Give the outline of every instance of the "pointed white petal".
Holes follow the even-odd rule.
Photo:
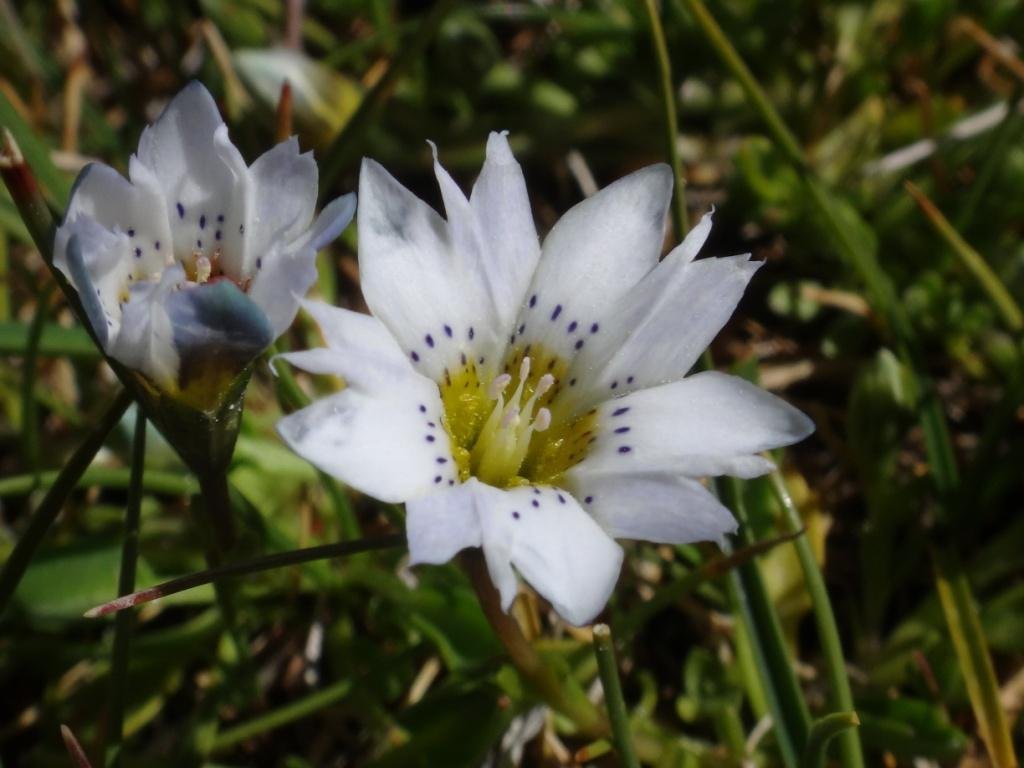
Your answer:
[[[127,235],[114,233],[104,228],[89,217],[80,217],[61,226],[55,239],[54,263],[67,277],[78,293],[84,309],[98,339],[108,352],[121,327],[121,301],[127,289],[130,266]]]
[[[355,209],[355,195],[349,194],[332,202],[323,210],[311,229],[301,235],[297,244],[280,246],[275,242],[253,260],[254,275],[247,294],[265,312],[276,337],[284,333],[294,320],[300,302],[315,282],[317,277],[316,252],[336,237],[350,221]]]
[[[476,482],[468,484],[460,484],[407,503],[406,528],[411,564],[415,565],[420,563],[439,564],[447,562],[463,549],[482,545],[482,537],[476,501]]]
[[[387,326],[419,370],[436,381],[443,378],[446,366],[456,364],[463,352],[469,357],[485,356],[494,365],[496,353],[492,351],[497,341],[490,317],[488,298],[481,288],[480,269],[456,250],[448,225],[437,213],[394,180],[378,163],[364,159],[360,176],[358,227],[361,283],[365,300],[375,315]]]
[[[540,247],[522,169],[512,154],[505,134],[493,132],[488,137],[485,163],[470,195],[470,203],[479,223],[483,242],[483,266],[500,325],[503,329],[511,330],[540,257]]]
[[[266,253],[274,243],[282,246],[290,244],[303,234],[313,220],[318,187],[318,171],[311,153],[300,153],[297,138],[293,137],[278,144],[259,157],[250,168],[253,192],[253,217],[249,243],[253,254]]]
[[[701,219],[687,234],[683,241],[670,252],[666,259],[677,259],[684,262],[693,261],[700,251],[709,236],[712,227],[714,210],[703,215]]]
[[[692,477],[725,474],[747,477],[763,474],[772,468],[772,463],[756,453],[794,443],[810,434],[814,427],[810,419],[782,400],[740,378],[709,370],[670,384],[635,392],[604,403],[597,408],[598,436],[586,458],[577,467],[579,471],[614,473],[670,471]]]
[[[541,257],[519,317],[516,342],[538,344],[564,357],[572,357],[600,332],[600,320],[607,310],[657,264],[662,245],[665,217],[671,193],[672,173],[666,165],[654,165],[626,176],[570,209],[558,222],[544,241]]]
[[[355,384],[282,419],[277,426],[279,433],[294,451],[321,469],[360,491],[387,502],[404,502],[457,482],[457,469],[452,456],[447,435],[441,424],[443,409],[436,385],[424,378],[411,378],[400,387],[370,389]],[[342,365],[352,364],[339,355]]]
[[[581,625],[591,621],[604,607],[618,578],[623,551],[580,506],[569,492],[555,488],[528,487],[500,490],[472,480],[466,485],[475,484],[477,508],[482,529],[483,545],[490,573],[502,596],[503,607],[507,610],[516,591],[510,577],[509,564],[571,624]]]
[[[228,139],[227,130],[208,91],[197,81],[184,88],[169,104],[156,122],[145,130],[140,139],[137,156],[140,163],[151,171],[160,184],[166,201],[166,213],[173,235],[175,256],[180,261],[190,260],[194,251],[212,258],[219,252],[218,260],[226,272],[237,279],[243,277],[243,268],[247,262],[246,230],[250,225],[252,194],[249,172],[239,152]]]
[[[660,543],[677,544],[705,541],[720,541],[725,534],[735,532],[737,525],[731,513],[697,480],[669,473],[614,473],[588,472],[577,467],[567,472],[566,485],[608,533],[614,538],[642,540]]]
[[[689,262],[670,254],[601,320],[601,333],[594,335],[573,362],[568,378],[576,384],[566,390],[558,405],[559,409],[580,412],[607,398],[681,379],[689,371],[732,314],[752,276],[762,264],[743,256],[705,259]]]
[[[178,286],[185,281],[185,274],[180,265],[174,265],[165,270],[158,281],[135,282],[131,285],[129,301],[123,306],[123,323],[110,351],[113,357],[128,367],[142,372],[161,387],[171,389],[176,386],[180,367],[180,359],[174,343],[174,329],[168,310],[168,299]]]

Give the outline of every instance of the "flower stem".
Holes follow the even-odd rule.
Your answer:
[[[131,475],[126,504],[122,553],[117,593],[122,596],[132,593],[135,588],[139,540],[139,526],[146,447],[146,419],[141,409],[137,409],[132,448]],[[108,715],[108,764],[115,767],[122,764],[121,746],[123,737],[124,708],[128,687],[129,654],[135,619],[134,612],[126,611],[117,614],[112,652],[110,689]]]
[[[833,699],[833,707],[840,711],[853,712],[855,708],[846,668],[842,645],[826,586],[806,535],[798,535],[794,542],[797,556],[802,570],[806,587],[810,597]],[[780,472],[775,469],[770,477],[773,490],[781,505],[786,526],[791,533],[800,533],[802,526],[802,521]],[[844,765],[860,767],[864,765],[860,741],[856,731],[843,729],[840,744]]]
[[[804,753],[800,764],[801,768],[824,768],[829,743],[836,737],[849,733],[861,723],[855,711],[833,713],[816,720],[812,726]]]
[[[675,182],[671,215],[676,238],[681,240],[689,229],[688,215],[685,195],[686,181],[679,152],[677,108],[672,80],[671,63],[660,15],[655,0],[643,0],[650,25],[651,35],[655,50],[662,100],[666,149]]]
[[[21,428],[22,436],[23,455],[32,474],[38,478],[39,470],[39,458],[38,416],[36,405],[36,372],[38,355],[43,329],[47,315],[47,307],[51,293],[51,286],[46,286],[37,291],[36,300],[37,304],[29,329],[23,364]]]
[[[596,739],[610,736],[610,726],[606,718],[593,704],[574,680],[561,680],[524,636],[516,620],[502,610],[498,593],[492,583],[481,550],[475,549],[462,553],[461,561],[475,590],[484,613],[517,670],[539,696],[554,709],[572,720],[586,737]]]
[[[25,530],[0,571],[0,615],[5,610],[28,565],[70,493],[131,402],[130,394],[122,390],[101,417],[96,426],[70,457],[37,509],[32,514]]]
[[[607,624],[598,624],[593,627],[593,645],[614,741],[623,768],[639,768],[639,763],[633,744],[628,717],[620,683],[611,630]]]
[[[96,618],[220,580],[326,559],[341,557],[363,552],[400,546],[406,541],[402,533],[367,539],[341,542],[275,553],[243,561],[231,563],[167,581],[156,586],[140,590],[95,607],[83,614],[87,618]]]
[[[149,470],[143,480],[143,488],[150,493],[186,496],[197,492],[198,486],[191,476],[179,472],[171,471]],[[36,489],[52,487],[61,474],[57,471],[47,471],[37,474],[25,474],[6,477],[0,480],[0,498],[27,494]],[[76,487],[96,487],[116,489],[127,489],[131,481],[131,470],[122,468],[93,467],[83,472],[77,480]]]

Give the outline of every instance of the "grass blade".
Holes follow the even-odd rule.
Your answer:
[[[4,612],[18,584],[45,535],[58,515],[65,501],[131,402],[131,396],[125,391],[121,391],[100,419],[98,423],[69,459],[38,507],[33,513],[24,532],[0,571],[0,616]]]
[[[626,707],[624,702],[610,627],[605,624],[598,624],[593,627],[593,645],[616,750],[624,768],[639,768],[639,762],[633,744]]]
[[[801,768],[824,768],[829,743],[835,738],[849,733],[861,723],[855,711],[833,713],[816,720],[812,726],[808,741],[801,763]]]

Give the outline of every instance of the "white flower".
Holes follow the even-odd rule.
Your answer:
[[[705,216],[679,247],[658,263],[672,178],[667,165],[645,167],[570,209],[539,245],[522,173],[503,135],[491,134],[484,166],[468,200],[435,160],[447,222],[369,159],[362,164],[358,226],[362,288],[373,317],[312,302],[304,304],[320,326],[329,347],[282,356],[302,369],[344,377],[348,388],[282,420],[277,428],[293,449],[325,471],[380,500],[407,503],[407,537],[413,563],[444,563],[464,548],[482,546],[489,571],[507,611],[518,589],[514,569],[574,625],[589,621],[603,608],[619,575],[622,553],[615,537],[673,543],[720,539],[737,526],[732,516],[697,479],[709,475],[757,476],[773,466],[758,452],[799,441],[814,429],[807,416],[740,378],[713,372],[685,375],[730,315],[758,265],[744,256],[693,261],[711,227]]]
[[[55,234],[54,261],[75,287],[95,333],[109,355],[131,369],[140,371],[162,389],[177,393],[216,371],[237,372],[282,333],[294,318],[300,300],[316,278],[315,251],[337,236],[350,220],[356,203],[352,194],[334,201],[313,221],[317,190],[317,167],[310,154],[300,154],[295,138],[273,147],[248,167],[230,139],[209,92],[199,83],[191,83],[174,98],[156,122],[142,133],[137,153],[129,159],[129,181],[102,163],[89,165],[78,178],[63,222]]]

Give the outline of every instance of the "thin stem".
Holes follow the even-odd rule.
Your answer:
[[[430,10],[416,27],[414,37],[399,49],[399,53],[392,59],[387,69],[363,97],[359,105],[325,153],[320,165],[320,190],[330,190],[338,177],[363,150],[362,137],[377,110],[387,99],[398,76],[413,62],[418,60],[427,46],[433,39],[442,22],[455,5],[454,0],[441,0],[432,5]]]
[[[23,364],[22,392],[22,441],[24,457],[32,474],[38,476],[39,466],[39,450],[38,417],[35,391],[38,354],[44,324],[47,317],[47,307],[51,291],[51,286],[46,286],[37,291],[35,311],[29,328]]]
[[[800,764],[801,768],[824,768],[829,743],[838,736],[849,735],[860,723],[858,716],[854,711],[832,713],[816,720],[812,726],[806,747]]]
[[[139,526],[146,447],[146,419],[141,409],[137,409],[132,448],[131,476],[126,504],[122,553],[118,585],[118,596],[131,594],[135,589],[139,541]],[[108,725],[109,739],[108,748],[108,764],[116,767],[122,764],[121,746],[123,738],[124,707],[127,695],[129,654],[135,619],[134,612],[124,611],[116,616],[115,631],[112,652]]]
[[[1024,327],[1024,314],[998,276],[994,273],[985,260],[959,233],[939,209],[918,186],[907,180],[904,185],[907,192],[915,201],[936,232],[952,250],[967,270],[979,283],[1002,317],[1005,324],[1012,332],[1019,333]]]
[[[3,613],[32,558],[70,493],[85,470],[103,445],[108,435],[112,431],[131,402],[131,396],[123,389],[101,417],[98,423],[70,457],[37,509],[33,512],[23,533],[0,571],[0,616]]]
[[[313,561],[341,557],[363,552],[401,546],[406,541],[403,534],[394,534],[375,538],[341,542],[271,554],[244,561],[231,563],[167,581],[156,586],[137,591],[90,609],[83,614],[87,618],[96,618],[220,580],[301,564]]]
[[[610,627],[605,624],[598,624],[593,627],[593,645],[614,741],[623,768],[639,768],[639,762],[633,744],[625,702],[624,702]]]
[[[662,100],[666,148],[675,181],[672,214],[673,225],[677,239],[682,239],[689,229],[688,215],[685,195],[686,181],[679,152],[677,107],[672,79],[671,64],[660,14],[654,0],[644,0],[645,9],[649,20],[651,34],[655,49]]]
[[[93,768],[84,750],[71,729],[67,725],[61,724],[60,731],[65,747],[72,762],[76,768]]]
[[[607,737],[610,732],[609,723],[572,679],[561,680],[525,637],[515,619],[502,610],[500,597],[492,583],[481,550],[474,549],[464,552],[461,558],[464,567],[477,594],[483,612],[506,650],[513,664],[538,695],[553,708],[571,719],[585,736],[592,739]]]
[[[790,495],[780,472],[776,469],[770,476],[772,487],[783,511],[783,519],[789,532],[802,534],[794,540],[794,544],[812,606],[833,699],[833,706],[836,710],[852,712],[855,708],[846,668],[842,645],[825,582],[806,535],[802,533],[802,519]],[[847,730],[839,736],[843,765],[860,767],[865,764],[858,734],[852,730]]]
[[[95,360],[102,356],[87,333],[78,328],[67,328],[54,324],[43,324],[38,347],[38,355],[46,357],[68,357],[80,359]],[[0,322],[0,354],[7,356],[27,355],[31,328],[22,322]]]

